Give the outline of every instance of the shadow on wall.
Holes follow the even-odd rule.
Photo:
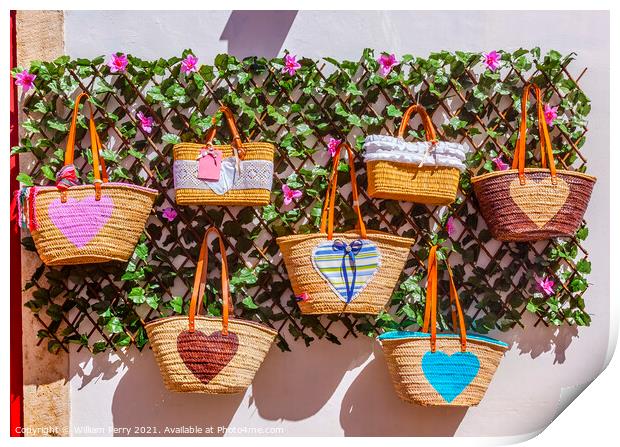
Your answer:
[[[302,343],[296,343],[291,346],[291,352],[282,353],[273,348],[268,359],[255,376],[251,401],[255,404],[261,417],[270,420],[281,420],[299,421],[312,416],[322,409],[332,396],[346,372],[359,367],[366,361],[371,353],[373,340],[363,336],[355,338],[351,337],[342,340],[346,347],[334,344],[325,340],[315,342],[306,348]],[[317,427],[317,435],[321,432]]]
[[[340,414],[340,423],[346,436],[453,436],[456,432],[469,408],[463,407],[423,407],[407,403],[399,399],[393,387],[384,357],[377,342],[374,352],[375,356],[351,384],[343,398]]]
[[[270,58],[276,57],[279,53],[297,14],[297,11],[233,11],[230,16],[219,40],[228,40],[228,54],[235,56],[240,59],[250,56],[256,56]]]
[[[175,393],[165,389],[158,367],[149,348],[133,357],[125,359],[127,370],[116,387],[112,404],[112,410],[114,427],[119,430],[117,436],[121,436],[125,427],[131,431],[130,436],[223,436],[225,432],[217,428],[227,427],[242,401],[244,395],[212,395],[189,393]],[[194,426],[213,431],[204,431],[198,434],[170,432],[170,429]],[[151,431],[144,433],[134,433],[135,427],[144,427]]]
[[[112,416],[117,435],[123,435],[125,428],[130,435],[189,436],[195,433],[178,433],[174,428],[196,426],[209,429],[199,436],[221,436],[225,434],[222,429],[230,426],[238,411],[242,415],[255,410],[260,419],[275,421],[301,421],[312,417],[333,404],[340,406],[339,422],[346,436],[454,436],[469,410],[463,407],[422,407],[401,401],[395,393],[380,345],[375,340],[362,336],[347,339],[343,347],[324,341],[318,341],[307,348],[301,343],[292,343],[292,352],[282,352],[274,346],[256,375],[252,387],[244,394],[223,396],[171,392],[165,389],[156,363],[150,350],[146,348],[142,354],[131,348],[129,355],[118,354],[119,358],[112,360],[105,356],[95,356],[77,373],[82,379],[80,389],[99,380],[112,380],[121,374],[112,399]],[[511,342],[522,351],[527,350],[536,356],[550,349],[550,340],[536,337],[529,339],[529,334],[518,334]],[[540,390],[547,393],[549,402],[557,402],[557,388]],[[509,387],[513,377],[500,375],[498,387]],[[338,388],[348,374],[355,376],[347,390]],[[502,408],[503,403],[487,399],[484,404],[489,408]],[[151,432],[141,433],[132,432],[137,427],[150,427]],[[563,356],[566,343],[562,343],[562,348],[556,354],[556,362]],[[548,334],[542,327],[537,335]],[[571,340],[569,335],[558,338]],[[315,435],[321,435],[318,427]]]
[[[192,393],[175,393],[165,389],[156,363],[149,348],[140,353],[132,350],[132,355],[115,361],[111,369],[108,358],[100,357],[109,366],[92,364],[93,374],[82,374],[82,388],[95,378],[101,379],[101,370],[107,370],[102,379],[110,379],[121,369],[126,369],[115,390],[112,405],[113,423],[120,436],[124,432],[123,428],[152,427],[153,431],[142,435],[176,436],[193,435],[189,433],[166,432],[166,428],[185,426],[214,427],[213,432],[202,432],[202,436],[221,436],[225,434],[217,427],[227,427],[241,405],[255,406],[262,418],[270,420],[301,420],[312,416],[322,408],[331,397],[346,372],[363,364],[368,358],[372,341],[364,336],[353,340],[346,350],[339,346],[326,341],[315,343],[306,349],[302,343],[292,345],[292,352],[282,352],[274,345],[256,375],[252,386],[245,395],[211,395]]]
[[[525,355],[529,354],[532,360],[547,352],[553,351],[554,356],[554,364],[563,364],[566,359],[566,352],[573,340],[579,336],[579,330],[577,326],[569,326],[565,324],[561,326],[546,326],[541,321],[536,325],[536,317],[529,314],[524,314],[522,320],[526,330],[516,328],[508,333],[500,333],[493,336],[509,344],[511,348],[515,345],[521,355]]]

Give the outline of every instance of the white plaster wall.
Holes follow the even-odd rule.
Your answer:
[[[579,54],[571,67],[573,73],[586,66],[588,71],[580,83],[593,102],[588,137],[584,150],[589,158],[589,172],[599,177],[586,218],[590,225],[590,236],[585,245],[591,254],[593,269],[586,298],[592,321],[591,328],[545,328],[541,326],[494,335],[512,344],[480,406],[472,409],[443,409],[414,407],[400,402],[393,391],[379,346],[369,338],[345,339],[342,346],[317,341],[307,349],[302,345],[292,345],[293,353],[282,353],[274,347],[244,397],[181,395],[165,391],[150,351],[124,353],[122,357],[102,355],[95,357],[71,353],[71,415],[75,435],[82,426],[99,427],[108,435],[110,428],[155,427],[161,435],[166,426],[184,425],[247,427],[258,429],[282,428],[285,435],[520,435],[539,431],[604,368],[609,341],[609,71],[609,15],[605,12],[317,12],[280,13],[219,12],[65,12],[65,49],[71,57],[91,57],[123,50],[144,58],[169,57],[191,47],[201,60],[211,62],[216,54],[228,51],[239,56],[254,54],[274,56],[287,49],[296,54],[316,58],[324,56],[357,59],[364,47],[423,55],[439,50],[480,50],[529,48],[534,46]]]

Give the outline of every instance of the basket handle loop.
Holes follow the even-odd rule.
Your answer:
[[[429,252],[428,265],[428,277],[424,321],[423,323],[422,332],[428,333],[430,328],[431,337],[430,335],[431,352],[436,352],[436,342],[437,324],[436,320],[437,314],[437,278],[438,272],[437,253],[437,246],[433,246]],[[448,271],[450,284],[450,299],[453,330],[456,330],[457,324],[459,329],[459,335],[461,347],[461,351],[465,353],[467,344],[465,322],[451,268],[446,259],[445,263]]]
[[[242,144],[242,140],[238,131],[234,118],[234,116],[231,111],[227,106],[222,106],[217,110],[224,115],[232,136],[232,146],[237,152],[239,158],[243,160],[246,152]],[[212,127],[208,131],[206,135],[206,146],[211,146],[218,128],[217,125],[217,113],[212,116]]]
[[[339,144],[333,157],[332,170],[327,189],[322,214],[320,231],[323,233],[327,232],[329,241],[333,239],[334,216],[335,204],[335,195],[337,187],[338,167],[341,150],[343,147],[347,150],[350,169],[350,174],[352,189],[353,205],[358,217],[358,227],[362,239],[366,239],[366,228],[363,220],[359,201],[359,197],[356,179],[356,173],[354,165],[354,154],[349,144],[345,142]]]
[[[221,271],[221,282],[223,309],[222,314],[222,335],[228,335],[228,318],[229,314],[232,310],[232,302],[230,298],[229,288],[228,269],[226,254],[226,248],[223,242],[223,237],[221,233],[217,228],[212,226],[206,230],[201,246],[198,262],[196,267],[196,271],[189,312],[189,332],[195,332],[195,318],[200,312],[204,295],[208,273],[208,237],[210,233],[214,233],[219,242],[219,246],[222,260]]]
[[[89,123],[89,131],[91,139],[91,149],[92,153],[94,181],[96,193],[96,200],[99,200],[101,196],[101,182],[108,182],[108,176],[104,160],[101,154],[102,145],[96,129],[96,125],[94,119],[94,110],[91,102],[88,102],[90,112]],[[90,98],[87,92],[82,92],[76,98],[66,146],[64,161],[64,166],[68,166],[74,164],[75,150],[75,143],[77,123],[77,119],[79,112],[79,105],[83,98]],[[61,190],[63,200],[66,201],[66,196],[63,190]]]
[[[405,131],[411,118],[413,114],[418,113],[420,116],[425,130],[426,140],[430,142],[434,142],[438,140],[437,139],[435,129],[431,119],[426,110],[422,105],[418,104],[414,104],[407,108],[401,121],[398,133],[398,138],[404,138]]]
[[[524,174],[525,166],[527,127],[527,107],[530,89],[534,90],[534,94],[537,104],[537,115],[542,167],[549,168],[551,175],[552,183],[556,184],[556,172],[555,163],[552,151],[551,142],[544,113],[542,101],[542,93],[539,87],[532,83],[527,83],[524,88],[521,100],[521,119],[519,129],[519,136],[516,147],[512,165],[512,169],[518,169],[520,182],[522,184],[526,183]]]

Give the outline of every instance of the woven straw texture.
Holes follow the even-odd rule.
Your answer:
[[[455,201],[459,182],[460,172],[457,168],[428,166],[418,167],[414,164],[397,162],[381,161],[369,161],[367,165],[368,185],[368,193],[370,197],[406,201],[434,205],[447,205]]]
[[[236,319],[229,319],[228,324],[229,336],[236,336],[238,343],[236,353],[231,353],[229,348],[216,342],[209,344],[207,348],[198,352],[194,348],[194,355],[190,352],[191,361],[184,361],[179,351],[178,336],[187,331],[189,318],[181,315],[157,320],[146,325],[146,330],[166,388],[172,391],[214,394],[230,394],[243,392],[251,383],[257,370],[259,369],[277,334],[275,330],[258,323]],[[197,332],[208,336],[222,330],[222,318],[197,316],[195,322]],[[200,380],[190,367],[195,371],[207,368],[219,370],[206,384]],[[191,352],[191,347],[185,348]]]
[[[467,338],[467,351],[476,355],[480,362],[480,368],[475,378],[463,390],[456,398],[449,403],[436,391],[426,378],[422,370],[422,357],[430,350],[428,337],[420,338],[387,339],[381,341],[386,360],[395,390],[399,397],[404,401],[425,406],[475,406],[481,401],[506,349],[506,348],[492,344]],[[437,337],[437,350],[449,355],[461,352],[460,342],[458,338],[453,339]],[[441,378],[448,384],[460,379],[448,372]]]
[[[562,170],[557,170],[557,185],[552,184],[549,169],[525,168],[526,183],[520,186],[517,169],[494,172],[472,178],[473,187],[479,204],[480,210],[494,238],[504,241],[530,241],[562,236],[572,236],[581,224],[595,183],[595,178],[578,172]]]
[[[320,243],[327,240],[327,233],[320,233],[285,236],[277,239],[286,267],[293,291],[298,296],[305,292],[308,296],[308,300],[298,302],[302,314],[332,314],[337,313],[378,314],[387,304],[406,262],[411,246],[415,243],[414,239],[395,236],[383,232],[373,231],[368,231],[367,238],[376,244],[381,256],[381,264],[372,279],[353,301],[347,304],[342,301],[315,269],[311,261],[313,249]],[[334,233],[334,238],[348,243],[361,238],[359,233],[353,231],[344,233]]]
[[[79,233],[86,231],[84,223],[90,221],[87,205],[73,206],[69,202],[77,201],[78,205],[83,199],[92,200],[95,196],[95,187],[91,185],[73,186],[67,190],[67,203],[61,204],[60,209],[65,205],[69,205],[66,212],[68,225],[63,228],[64,235],[50,216],[50,205],[60,199],[61,195],[57,187],[46,187],[38,188],[35,201],[35,211],[37,222],[37,229],[32,231],[33,240],[40,257],[46,265],[84,264],[111,261],[127,261],[133,252],[150,213],[157,191],[128,184],[112,183],[103,183],[101,187],[101,198],[114,205],[109,218],[93,237]],[[64,234],[72,235],[73,239],[80,238],[84,241],[90,239],[87,243],[79,248]]]
[[[180,205],[211,205],[234,206],[256,206],[269,204],[271,191],[267,189],[254,189],[230,190],[223,194],[218,194],[210,190],[187,188],[180,188],[175,190],[176,196],[176,203]],[[254,142],[241,145],[247,151],[244,160],[267,160],[273,162],[275,147],[271,143]],[[173,151],[174,160],[196,160],[205,144],[193,143],[181,143],[174,146]],[[235,156],[231,145],[213,145],[214,149],[222,151],[223,158]]]

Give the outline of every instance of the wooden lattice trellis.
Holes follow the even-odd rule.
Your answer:
[[[477,210],[469,182],[470,175],[494,169],[491,159],[498,156],[509,162],[517,135],[520,90],[527,80],[541,85],[545,100],[560,107],[552,133],[557,162],[564,168],[585,170],[584,145],[589,101],[577,84],[583,73],[574,78],[566,68],[574,58],[553,51],[542,57],[538,49],[504,53],[501,71],[486,70],[478,53],[435,53],[427,59],[404,56],[389,76],[380,77],[372,50],[365,50],[360,62],[302,59],[302,68],[293,76],[281,72],[282,59],[249,58],[239,61],[225,54],[189,76],[180,72],[180,59],[145,61],[130,56],[126,72],[111,74],[102,57],[92,60],[61,58],[53,62],[33,63],[29,70],[37,75],[35,93],[24,95],[22,102],[24,137],[14,151],[33,155],[20,177],[24,183],[51,184],[62,159],[73,99],[80,90],[89,92],[97,109],[96,123],[104,143],[111,179],[145,184],[161,192],[142,239],[128,265],[117,263],[47,269],[42,264],[25,287],[34,291],[28,304],[42,326],[38,335],[54,353],[74,342],[95,352],[135,344],[141,349],[147,342],[142,323],[156,317],[186,310],[198,247],[205,227],[212,224],[224,229],[237,314],[271,324],[280,332],[279,347],[288,350],[288,340],[302,338],[307,344],[317,337],[339,343],[332,326],[340,323],[346,327],[346,335],[412,327],[420,323],[424,299],[425,260],[430,243],[442,243],[455,272],[469,325],[479,332],[515,327],[526,311],[537,315],[537,324],[590,324],[583,298],[590,266],[581,242],[587,235],[585,224],[575,238],[527,244],[504,244],[493,240]],[[417,238],[388,311],[376,317],[350,316],[308,317],[299,314],[275,240],[278,235],[316,231],[329,162],[327,138],[346,139],[359,150],[366,134],[394,132],[403,108],[417,100],[431,112],[439,138],[464,142],[474,149],[468,159],[469,171],[462,175],[458,201],[449,207],[429,207],[400,202],[370,199],[364,192],[366,180],[361,154],[355,159],[367,227]],[[201,141],[219,104],[226,104],[239,114],[238,126],[246,139],[273,141],[277,147],[272,204],[262,208],[176,207],[172,179],[172,144],[178,141]],[[341,227],[352,228],[354,221],[345,174],[340,179],[344,192],[339,204]],[[536,292],[534,275],[553,277],[556,293],[551,298]],[[293,206],[283,206],[280,190],[283,183],[305,192]],[[136,116],[138,110],[155,119],[152,132],[143,131]],[[82,173],[89,172],[89,151],[78,150],[84,157],[75,162]],[[84,119],[78,133],[80,150],[89,146]],[[172,223],[162,217],[162,209],[172,206],[179,214]],[[211,300],[207,311],[218,315],[220,307]],[[411,138],[419,137],[421,129],[413,121]],[[24,246],[32,250],[32,240],[25,235]],[[447,329],[448,319],[439,321]],[[450,233],[446,223],[452,217]]]

